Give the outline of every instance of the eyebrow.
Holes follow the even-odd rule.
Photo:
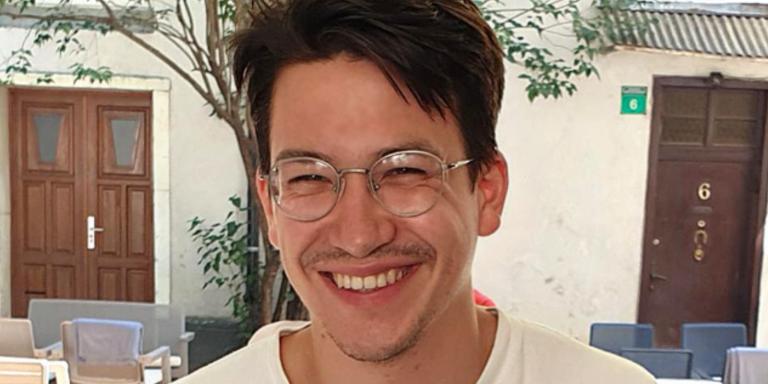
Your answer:
[[[383,148],[376,152],[376,157],[373,161],[392,153],[409,150],[420,150],[432,153],[443,159],[443,153],[430,143],[423,140],[413,140],[393,146]],[[274,161],[276,162],[283,159],[299,157],[308,157],[320,159],[334,165],[333,157],[320,152],[309,150],[288,148],[283,150],[278,153]]]
[[[276,162],[283,159],[301,157],[308,157],[320,159],[332,164],[332,157],[319,152],[309,150],[295,149],[289,149],[291,148],[280,151],[276,156],[275,161]]]
[[[430,143],[426,141],[422,140],[412,140],[395,146],[383,148],[377,152],[377,158],[380,158],[389,154],[401,151],[410,150],[420,150],[424,151],[429,152],[436,155],[441,158],[444,157],[442,152]]]

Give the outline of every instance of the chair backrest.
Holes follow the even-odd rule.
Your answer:
[[[27,319],[0,318],[0,356],[19,357],[34,358],[34,342],[31,322]]]
[[[645,368],[657,378],[672,378],[689,379],[691,375],[693,352],[689,350],[677,349],[630,348],[623,348],[620,353],[621,356],[637,363]]]
[[[737,323],[684,323],[681,329],[681,348],[693,351],[693,373],[705,377],[722,377],[725,365],[726,351],[731,347],[747,345],[747,334],[745,325]]]
[[[9,357],[0,356],[0,383],[9,384],[48,384],[49,376],[48,368],[45,360]]]
[[[35,344],[40,347],[54,343],[59,340],[59,326],[64,321],[70,321],[76,318],[115,319],[140,322],[143,326],[143,346],[146,351],[150,351],[164,345],[173,349],[177,342],[179,337],[185,330],[185,316],[181,309],[162,304],[85,300],[49,299],[31,299],[29,306],[29,317],[35,329]]]
[[[726,366],[723,378],[723,383],[728,384],[763,384],[768,383],[768,348],[734,347],[727,350]]]
[[[143,382],[143,369],[138,360],[115,363],[89,362],[81,359],[78,342],[81,336],[77,332],[83,332],[82,328],[77,329],[71,321],[66,321],[61,323],[61,338],[63,346],[63,351],[64,359],[69,365],[69,369],[72,382],[108,382],[114,384],[137,384]]]
[[[621,323],[593,323],[590,328],[590,345],[615,354],[619,354],[622,348],[651,348],[653,345],[653,327],[649,324]]]

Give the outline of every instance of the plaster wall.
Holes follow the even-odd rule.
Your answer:
[[[9,131],[4,128],[8,126],[9,105],[8,100],[8,92],[6,88],[0,87],[0,317],[5,317],[10,316],[11,301],[10,280],[10,212],[11,208],[10,193],[10,164],[8,160],[10,156],[8,142],[9,144]]]
[[[497,131],[500,149],[506,156],[510,170],[510,185],[501,230],[478,243],[474,267],[473,281],[476,287],[494,299],[501,308],[521,317],[539,322],[587,341],[590,323],[600,321],[636,321],[640,282],[652,95],[649,95],[648,113],[644,115],[620,115],[620,86],[647,86],[651,92],[654,75],[694,76],[705,77],[716,71],[730,77],[768,81],[767,62],[686,55],[627,51],[620,51],[599,58],[600,77],[579,81],[576,95],[555,101],[539,100],[529,104],[524,93],[524,84],[516,79],[519,69],[509,65],[507,88]],[[758,339],[760,345],[768,346],[768,273],[763,272]]]

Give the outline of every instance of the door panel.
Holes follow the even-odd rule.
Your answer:
[[[657,338],[662,344],[676,345],[679,339],[679,327],[682,322],[746,322],[745,305],[750,282],[743,277],[750,240],[749,219],[749,209],[757,203],[754,178],[749,163],[713,163],[670,161],[660,161],[657,170],[658,184],[661,189],[657,199],[654,243],[656,243],[652,258],[651,278],[646,305],[655,310],[647,314],[652,317],[640,319],[655,323]],[[710,185],[710,197],[704,201],[697,196],[699,189],[704,182]]]
[[[121,250],[121,235],[123,232],[120,217],[121,210],[120,197],[121,192],[119,186],[101,186],[98,193],[99,199],[99,209],[96,216],[100,218],[99,226],[104,229],[99,238],[100,257],[119,257]]]
[[[88,265],[89,275],[100,284],[92,288],[92,295],[105,298],[114,296],[143,301],[152,301],[154,293],[153,283],[154,277],[152,243],[152,209],[150,159],[149,122],[151,117],[149,99],[124,95],[116,95],[101,98],[89,106],[92,116],[97,117],[91,123],[92,130],[99,143],[89,155],[98,160],[98,171],[93,174],[93,182],[88,184],[92,189],[90,205],[97,208],[96,224],[104,230],[96,235],[97,245]],[[130,275],[136,273],[149,277],[140,280],[143,285],[138,287],[136,278],[131,279]]]
[[[145,297],[146,297],[152,293],[146,291],[146,287],[148,286],[148,281],[149,275],[146,271],[142,270],[129,270],[127,274],[127,280],[128,292],[129,300],[134,301],[143,301]]]
[[[46,186],[44,182],[30,181],[23,186],[24,190],[24,194],[22,197],[24,210],[22,214],[25,216],[23,237],[24,241],[24,247],[23,252],[34,253],[45,253],[46,228],[45,221],[45,209],[46,205],[45,192]]]
[[[84,201],[74,198],[83,193],[82,184],[78,178],[76,158],[82,133],[79,128],[82,124],[82,102],[73,95],[59,95],[13,90],[11,102],[12,119],[11,128],[11,190],[12,210],[11,214],[12,258],[12,315],[25,317],[27,301],[33,297],[57,297],[61,295],[77,296],[85,294],[84,275],[82,268],[83,249],[77,242],[76,234],[83,228],[76,218],[84,207]],[[70,277],[58,270],[69,271]]]
[[[150,140],[151,100],[148,94],[13,89],[11,95],[12,230],[12,315],[25,317],[28,300],[34,297],[152,301],[154,297],[153,247]],[[86,220],[90,216],[95,217],[96,227],[103,227],[104,231],[95,233],[95,249],[88,249]]]
[[[765,90],[723,85],[716,87],[702,79],[667,79],[654,87],[654,111],[652,145],[650,160],[641,292],[638,321],[654,324],[657,346],[679,346],[681,324],[688,322],[737,322],[746,324],[753,339],[756,314],[752,304],[756,281],[754,271],[758,231],[758,209],[762,204],[760,196],[766,101]]]
[[[121,289],[122,285],[121,278],[121,272],[119,269],[111,268],[103,268],[103,267],[98,270],[98,279],[99,283],[98,290],[98,298],[101,300],[117,300],[117,298],[122,296]]]
[[[74,184],[70,183],[52,183],[52,216],[51,220],[52,224],[51,228],[53,245],[53,253],[63,253],[67,255],[72,255],[75,251],[75,235],[74,231],[75,225],[75,211],[74,213],[75,199]]]
[[[151,192],[147,188],[137,187],[132,187],[127,189],[128,199],[127,215],[128,219],[127,233],[128,241],[128,257],[145,259],[147,256],[147,245],[148,236],[146,224],[149,219],[148,215],[151,208],[149,204],[151,200],[147,199]]]
[[[52,285],[54,288],[54,292],[53,297],[60,298],[73,299],[77,298],[75,278],[76,274],[75,268],[70,266],[53,266],[53,280]]]

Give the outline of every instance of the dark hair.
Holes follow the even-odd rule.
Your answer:
[[[238,89],[247,91],[257,136],[260,170],[266,174],[270,165],[269,141],[271,100],[276,76],[280,68],[288,64],[329,59],[341,54],[372,61],[383,71],[399,94],[405,97],[395,78],[405,85],[426,113],[438,112],[443,118],[449,109],[459,122],[466,154],[475,160],[471,172],[473,180],[480,166],[489,163],[496,150],[495,127],[504,87],[504,69],[501,49],[493,31],[484,20],[478,7],[470,0],[302,0],[274,1],[256,0],[258,12],[254,13],[252,25],[236,34],[231,43],[235,78]]]

